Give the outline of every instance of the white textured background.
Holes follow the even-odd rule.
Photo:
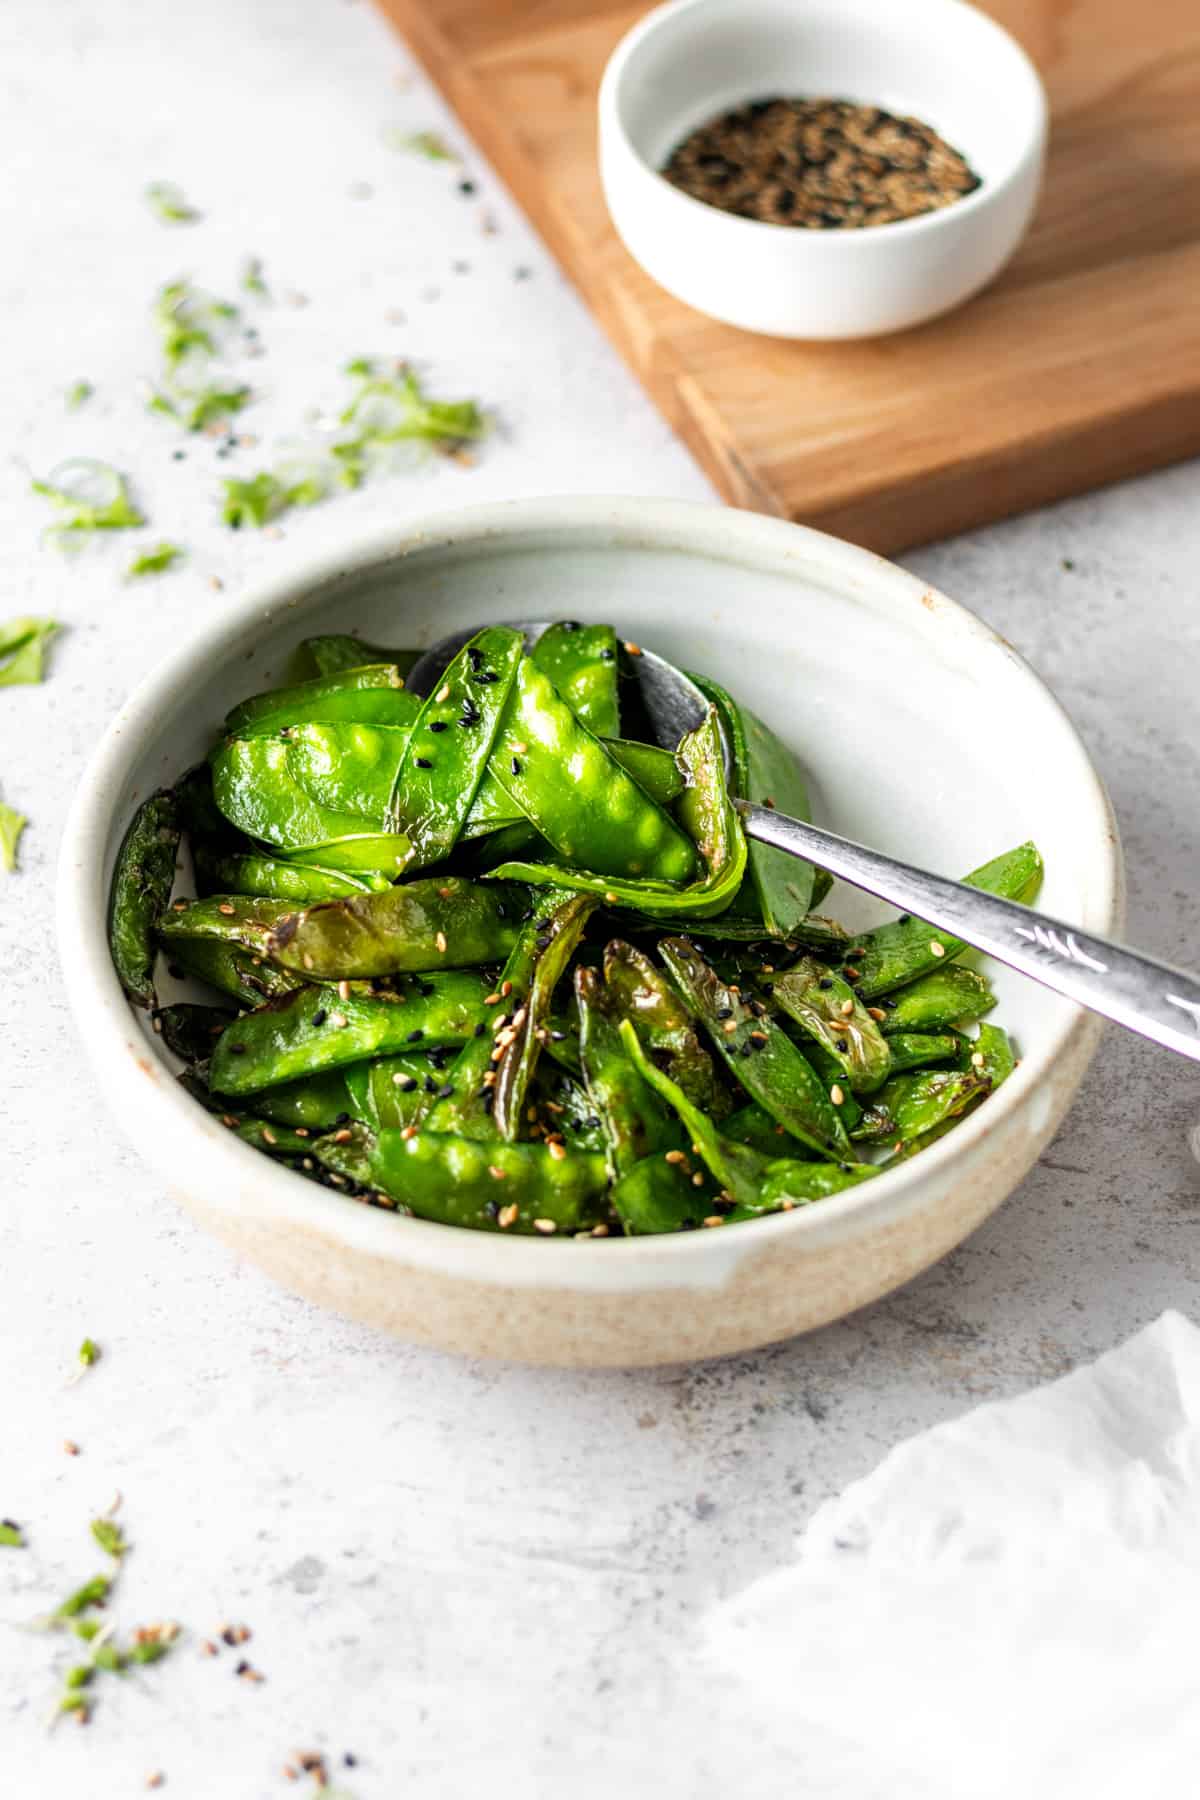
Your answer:
[[[183,634],[285,556],[418,508],[558,489],[705,497],[706,487],[483,167],[476,201],[457,196],[454,172],[386,149],[384,128],[453,127],[404,52],[367,8],[340,0],[206,0],[204,5],[7,0],[0,31],[0,613],[51,612],[66,623],[49,685],[0,698],[0,796],[31,815],[20,876],[0,883],[0,963],[4,984],[0,1222],[0,1509],[27,1525],[28,1552],[0,1551],[0,1787],[6,1795],[99,1800],[137,1792],[156,1768],[180,1800],[248,1800],[292,1792],[281,1765],[296,1746],[360,1757],[338,1781],[354,1797],[764,1793],[835,1791],[831,1770],[772,1768],[690,1652],[704,1610],[781,1559],[814,1504],[912,1430],[1071,1367],[1172,1305],[1198,1312],[1200,1177],[1185,1144],[1200,1103],[1196,1070],[1112,1033],[1057,1143],[1009,1205],[963,1249],[902,1293],[820,1336],[727,1364],[644,1374],[565,1375],[470,1364],[407,1349],[313,1311],[242,1268],[182,1218],[97,1106],[56,981],[50,907],[57,834],[76,775],[119,699]],[[1200,961],[1199,483],[1189,466],[910,556],[911,566],[981,612],[1031,658],[1075,715],[1107,779],[1126,835],[1134,941],[1183,961]],[[233,459],[247,473],[341,391],[337,368],[351,353],[398,352],[426,366],[436,393],[486,400],[504,423],[472,472],[441,464],[286,522],[287,544],[222,529],[213,504],[224,463],[145,414],[137,387],[156,362],[146,311],[154,288],[181,271],[226,294],[246,253],[261,255],[273,291],[307,295],[303,310],[278,299],[255,315],[269,353],[247,370],[263,398],[243,420],[264,444]],[[123,1577],[122,1622],[177,1616],[191,1636],[173,1661],[105,1691],[92,1726],[44,1732],[57,1646],[23,1624],[96,1567],[85,1525],[118,1488],[135,1552]],[[133,533],[68,562],[38,542],[44,515],[27,482],[68,454],[97,454],[127,469],[159,535],[188,544],[187,568],[156,582],[123,583]],[[260,1687],[195,1647],[227,1617],[247,1621]],[[158,225],[140,195],[158,178],[176,179],[206,218],[193,228]],[[85,1331],[104,1344],[104,1361],[70,1391],[64,1384]],[[68,416],[61,392],[80,376],[97,385],[91,405]],[[1020,719],[988,720],[997,757]]]

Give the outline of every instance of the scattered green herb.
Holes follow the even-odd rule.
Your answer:
[[[413,133],[404,132],[398,129],[392,129],[386,133],[385,140],[391,148],[418,155],[430,161],[456,163],[460,162],[461,158],[440,133],[432,130],[423,130]]]
[[[247,405],[252,397],[252,391],[247,385],[239,384],[227,387],[215,384],[199,388],[190,388],[176,384],[153,389],[147,402],[147,409],[172,419],[193,433],[213,423],[227,419]]]
[[[256,256],[246,257],[243,265],[240,284],[243,291],[253,294],[261,298],[269,298],[269,290],[264,278],[262,259]]]
[[[80,1363],[86,1366],[92,1366],[100,1359],[101,1353],[99,1346],[89,1337],[85,1337],[81,1344],[78,1355]]]
[[[0,861],[8,873],[15,872],[18,862],[18,847],[20,838],[28,822],[27,817],[0,802]]]
[[[66,392],[65,403],[68,411],[76,411],[91,398],[94,392],[94,387],[89,381],[81,379],[75,382]]]
[[[185,553],[181,547],[168,542],[162,542],[156,547],[140,554],[129,567],[127,573],[132,578],[165,572]]]
[[[1,1519],[0,1524],[0,1546],[5,1547],[21,1548],[25,1547],[25,1540],[22,1528],[18,1523],[10,1519]]]
[[[91,1531],[93,1537],[103,1551],[119,1561],[127,1552],[130,1547],[119,1524],[109,1517],[100,1517],[91,1522]]]
[[[187,200],[182,191],[176,184],[164,181],[150,183],[145,190],[145,198],[152,210],[161,221],[168,223],[195,223],[203,216]]]
[[[164,359],[169,369],[176,369],[184,358],[197,352],[207,355],[215,354],[220,336],[238,319],[238,309],[233,303],[221,300],[197,287],[190,280],[180,279],[164,285],[155,297],[153,315],[161,336]]]
[[[49,1623],[53,1625],[68,1620],[74,1620],[94,1607],[102,1607],[107,1603],[112,1586],[112,1576],[101,1574],[92,1578],[70,1594],[50,1616]]]
[[[44,678],[45,649],[59,628],[56,621],[45,617],[23,616],[0,623],[0,686],[39,684]]]
[[[125,478],[112,466],[95,460],[81,458],[59,465],[46,480],[34,479],[31,485],[34,492],[49,500],[59,511],[60,516],[47,530],[47,535],[63,543],[92,532],[136,528],[147,522],[130,496]]]

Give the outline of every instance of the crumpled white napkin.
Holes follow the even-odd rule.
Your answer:
[[[896,1447],[877,1470],[818,1511],[800,1545],[798,1563],[762,1579],[710,1618],[706,1646],[745,1707],[776,1771],[781,1751],[795,1753],[796,1796],[837,1795],[851,1800],[1189,1800],[1200,1794],[1200,1329],[1169,1312],[1124,1345],[1057,1382],[1010,1401],[986,1405]]]

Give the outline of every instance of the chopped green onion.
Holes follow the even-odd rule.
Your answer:
[[[240,283],[242,290],[262,298],[268,297],[269,291],[263,273],[263,264],[261,258],[254,256],[246,258],[243,264]]]
[[[238,318],[238,309],[230,302],[220,300],[195,286],[189,280],[177,280],[164,285],[155,297],[153,315],[161,335],[164,359],[169,369],[174,370],[186,356],[197,352],[207,355],[215,354],[218,335]]]
[[[385,141],[391,148],[419,155],[430,161],[457,163],[462,159],[439,132],[431,130],[423,130],[413,133],[402,132],[398,129],[391,129],[385,135]]]
[[[127,572],[129,578],[136,578],[167,571],[185,553],[181,547],[168,542],[162,542],[156,547],[140,554],[131,564]]]
[[[94,1340],[89,1337],[85,1337],[80,1346],[78,1354],[80,1363],[86,1366],[92,1366],[100,1359],[101,1350]]]
[[[70,411],[78,410],[94,394],[94,387],[89,381],[81,379],[77,381],[66,391],[65,400],[66,407]]]
[[[145,524],[144,517],[133,502],[124,477],[109,465],[90,459],[80,458],[62,464],[46,479],[32,481],[32,490],[50,500],[61,515],[48,529],[48,534],[65,543],[73,534],[89,534],[96,531],[135,528]]]
[[[23,616],[0,623],[0,686],[38,684],[44,679],[45,648],[59,629],[56,621],[45,617]]]
[[[113,1579],[105,1573],[92,1578],[67,1597],[50,1617],[51,1623],[76,1618],[93,1607],[103,1606],[108,1601]]]
[[[147,202],[160,220],[169,223],[192,223],[198,221],[202,216],[187,200],[182,191],[175,183],[159,181],[148,185],[144,192]]]
[[[0,802],[0,862],[8,873],[16,872],[18,858],[18,845],[21,835],[28,823],[27,817]]]
[[[130,1547],[120,1526],[113,1519],[102,1517],[92,1521],[91,1530],[93,1537],[102,1550],[117,1560],[121,1559]]]
[[[212,423],[227,419],[248,404],[253,392],[248,386],[240,384],[232,387],[211,386],[199,389],[188,389],[180,385],[155,389],[147,402],[147,409],[171,418],[193,433]]]
[[[2,1519],[0,1523],[0,1546],[18,1548],[25,1547],[25,1540],[22,1529],[19,1524],[9,1519]]]

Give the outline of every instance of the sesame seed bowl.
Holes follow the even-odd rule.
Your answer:
[[[105,901],[117,849],[138,801],[197,761],[230,706],[279,679],[300,639],[333,630],[420,646],[464,625],[564,610],[584,621],[612,620],[677,662],[715,672],[793,746],[810,776],[817,820],[932,868],[959,875],[1003,843],[1035,838],[1048,868],[1042,903],[1060,918],[1104,934],[1121,925],[1121,858],[1105,795],[1081,743],[1055,700],[1014,652],[967,611],[872,554],[796,525],[721,508],[631,499],[553,499],[479,507],[390,529],[331,557],[308,560],[238,602],[146,680],[114,720],[80,785],[63,840],[58,889],[60,948],[67,989],[99,1085],[117,1118],[165,1183],[204,1223],[283,1283],[316,1301],[420,1343],[531,1362],[587,1366],[650,1364],[732,1353],[810,1329],[881,1296],[944,1255],[995,1209],[1028,1170],[1067,1109],[1099,1036],[1097,1023],[1071,1004],[1003,970],[990,971],[1022,1062],[1003,1087],[947,1137],[900,1167],[813,1205],[728,1229],[626,1239],[517,1238],[444,1226],[363,1205],[273,1163],[239,1141],[178,1085],[178,1063],[121,992],[108,951]],[[827,904],[854,929],[874,923],[885,909],[847,889]]]
[[[615,227],[632,256],[663,288],[703,313],[753,332],[805,339],[858,338],[907,329],[958,306],[993,278],[1011,257],[1030,223],[1040,187],[1047,134],[1047,102],[1037,71],[1013,37],[963,0],[708,0],[668,0],[624,36],[606,68],[599,99],[600,163],[606,198]],[[688,135],[731,110],[771,97],[844,100],[922,122],[962,155],[980,180],[975,190],[933,211],[860,229],[809,229],[720,210],[665,180],[662,169]]]

